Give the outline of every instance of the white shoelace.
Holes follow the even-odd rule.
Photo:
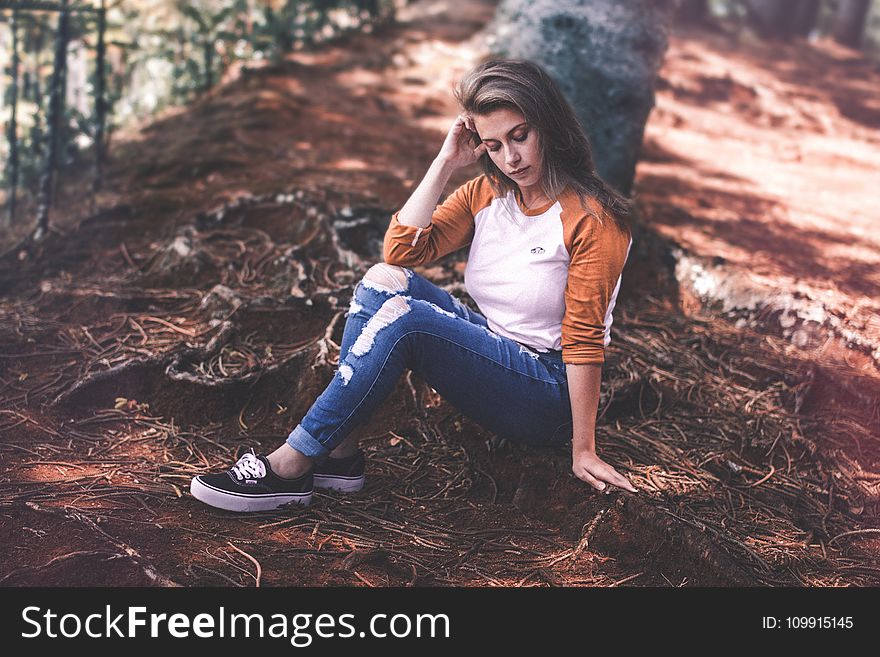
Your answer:
[[[252,479],[263,478],[266,474],[266,469],[264,463],[258,459],[254,453],[250,452],[243,455],[231,469],[239,481],[246,478]]]

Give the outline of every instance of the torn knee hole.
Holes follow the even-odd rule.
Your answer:
[[[404,268],[386,263],[378,263],[370,268],[365,275],[362,281],[365,287],[388,293],[394,294],[404,292],[408,289],[408,283],[411,273]]]

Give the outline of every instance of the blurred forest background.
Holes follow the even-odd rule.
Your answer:
[[[306,48],[354,29],[369,32],[374,24],[394,18],[394,0],[269,0],[203,1],[165,0],[85,2],[70,0],[63,2],[6,2],[0,26],[0,66],[4,72],[0,88],[6,139],[1,148],[3,200],[8,213],[0,226],[14,222],[13,188],[28,197],[36,194],[50,132],[47,126],[57,48],[64,47],[63,70],[58,82],[64,89],[55,132],[58,168],[63,169],[81,164],[87,150],[94,160],[97,141],[105,150],[116,129],[149,119],[169,106],[185,104],[211,89],[224,76],[249,62],[277,61],[290,51]],[[58,17],[66,7],[63,21]]]
[[[0,28],[0,96],[3,100],[0,115],[7,138],[0,143],[0,198],[6,209],[0,227],[14,223],[16,192],[31,200],[38,192],[41,169],[46,163],[47,124],[56,47],[64,40],[64,98],[54,130],[58,153],[56,165],[62,170],[95,158],[96,139],[106,148],[116,130],[150,119],[168,107],[188,103],[252,62],[278,61],[291,51],[307,48],[351,30],[370,31],[374,25],[394,19],[396,5],[406,0],[129,0],[34,2],[12,0],[1,3]],[[880,8],[869,0],[685,0],[679,3],[678,19],[736,32],[754,31],[768,38],[833,38],[846,45],[862,49],[869,57],[880,57]],[[69,9],[63,32],[59,31],[59,11],[63,4]]]
[[[876,192],[880,151],[880,2],[867,0],[571,0],[0,0],[0,483],[0,584],[183,585],[658,585],[877,585],[880,581],[880,246]],[[458,110],[450,91],[462,74],[491,54],[534,58],[556,76],[594,140],[599,171],[635,197],[634,234],[604,368],[596,442],[602,457],[630,477],[643,494],[595,494],[570,475],[570,452],[532,450],[493,435],[449,406],[418,375],[408,375],[360,433],[368,459],[367,488],[359,497],[317,493],[312,507],[256,517],[231,516],[200,505],[185,492],[192,475],[227,465],[249,448],[264,452],[284,438],[333,375],[352,289],[380,255],[385,227],[429,166]],[[467,254],[460,251],[418,271],[470,304],[462,278]],[[477,174],[473,168],[457,172],[446,193]]]

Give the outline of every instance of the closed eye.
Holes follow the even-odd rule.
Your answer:
[[[527,132],[522,135],[518,137],[514,137],[513,140],[517,142],[521,143],[527,140],[529,133]],[[496,146],[495,148],[487,148],[488,151],[493,152],[497,152],[501,148]]]

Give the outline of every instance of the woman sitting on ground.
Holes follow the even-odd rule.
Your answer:
[[[218,508],[236,511],[267,511],[289,503],[309,504],[314,487],[356,491],[364,485],[364,460],[352,429],[366,422],[395,387],[401,375],[409,368],[463,413],[499,436],[538,447],[571,443],[573,474],[601,491],[612,485],[636,492],[631,483],[596,454],[595,431],[604,349],[609,343],[613,312],[632,238],[624,219],[629,203],[597,176],[587,136],[554,81],[536,64],[513,60],[494,60],[479,66],[463,78],[455,94],[462,108],[429,171],[400,211],[393,215],[384,240],[384,262],[370,268],[355,289],[342,338],[339,366],[330,382],[283,444],[267,456],[248,453],[224,473],[195,476],[190,489],[195,498]],[[477,312],[412,270],[469,244],[470,250],[463,280],[481,312]],[[454,170],[480,161],[483,173],[455,190],[440,206],[436,205]]]

